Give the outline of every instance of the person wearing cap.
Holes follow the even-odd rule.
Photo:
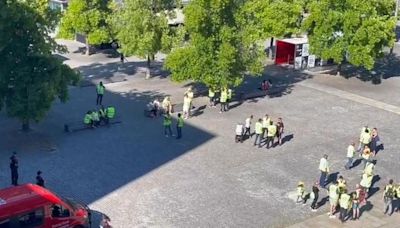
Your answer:
[[[325,186],[326,179],[329,172],[329,164],[327,158],[328,160],[328,156],[326,153],[320,160],[319,169],[321,172],[319,183],[321,188],[324,188]]]
[[[19,185],[18,184],[18,167],[19,167],[18,163],[18,159],[16,155],[16,154],[15,150],[10,158],[10,162],[11,178],[11,184],[15,186]]]
[[[45,187],[45,183],[44,185],[45,182],[41,175],[43,173],[40,171],[41,170],[37,171],[36,182],[36,184],[42,187]]]

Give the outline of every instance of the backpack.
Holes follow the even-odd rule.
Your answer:
[[[393,198],[394,196],[394,190],[393,186],[387,186],[387,188],[385,192],[385,197],[388,198]]]

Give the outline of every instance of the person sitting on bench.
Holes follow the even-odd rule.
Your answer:
[[[115,116],[116,110],[115,112],[115,107],[111,106],[110,106],[108,107],[107,108],[106,112],[107,116],[107,120],[113,119]]]
[[[100,120],[98,112],[95,110],[93,110],[91,114],[92,116],[92,120],[95,127],[99,126],[100,122]]]
[[[105,123],[103,124],[107,124],[108,122],[107,113],[106,115],[106,110],[103,105],[102,107],[101,105],[101,107],[98,112],[99,113],[100,123],[103,122]]]
[[[89,111],[85,114],[84,119],[83,121],[85,125],[89,127],[93,127],[93,122],[92,118],[91,111]]]

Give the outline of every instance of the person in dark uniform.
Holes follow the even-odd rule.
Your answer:
[[[45,182],[41,175],[43,173],[40,171],[41,170],[37,171],[36,182],[36,184],[42,187],[45,187],[44,182]]]
[[[18,184],[18,160],[16,154],[16,152],[13,152],[13,154],[10,158],[10,162],[11,176],[11,181],[12,185],[17,186]]]

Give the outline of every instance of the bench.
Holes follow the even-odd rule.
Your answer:
[[[73,122],[65,123],[64,126],[64,132],[66,132],[67,133],[80,131],[88,129],[95,129],[90,127],[89,127],[84,124],[83,121],[75,121]],[[122,121],[119,115],[116,115],[115,117],[109,120],[108,124],[104,123],[105,122],[100,122],[100,125],[96,127],[110,126],[111,125],[122,123]]]

